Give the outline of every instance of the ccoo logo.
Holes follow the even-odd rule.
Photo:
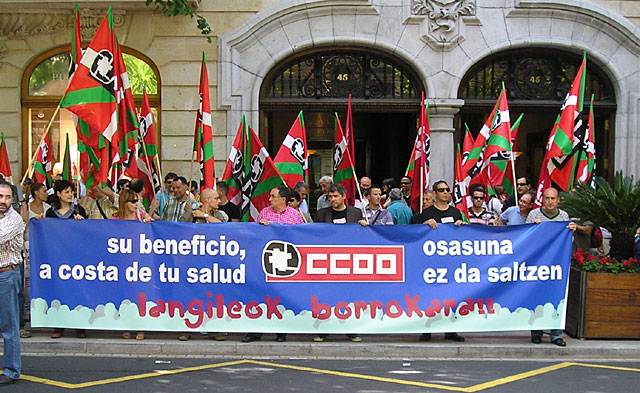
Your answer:
[[[263,270],[267,277],[283,278],[292,276],[298,273],[301,263],[301,259],[300,254],[295,246],[290,243],[279,241],[271,241],[265,245],[262,255],[262,262]]]

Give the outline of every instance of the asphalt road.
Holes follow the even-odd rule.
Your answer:
[[[640,383],[640,363],[580,363],[513,361],[437,361],[385,360],[245,360],[223,359],[106,357],[56,356],[23,356],[23,379],[17,384],[0,388],[12,392],[61,392],[73,390],[83,392],[217,392],[332,392],[445,392],[449,391],[468,392],[607,392],[638,392]]]

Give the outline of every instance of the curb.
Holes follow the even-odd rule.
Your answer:
[[[383,359],[404,359],[427,360],[439,359],[454,360],[515,360],[519,359],[534,360],[587,360],[640,361],[640,341],[605,340],[579,340],[566,338],[567,347],[558,347],[545,341],[538,345],[530,343],[529,336],[520,331],[518,336],[493,336],[466,334],[467,342],[456,343],[442,339],[437,334],[431,342],[417,342],[417,336],[363,336],[362,343],[354,343],[339,335],[331,335],[328,342],[314,343],[312,335],[290,335],[287,342],[277,343],[271,335],[266,335],[265,340],[248,343],[239,342],[242,335],[228,335],[226,341],[214,341],[194,333],[190,341],[178,341],[175,336],[169,336],[165,333],[150,333],[152,337],[143,341],[125,340],[114,336],[83,339],[67,337],[55,340],[44,334],[36,334],[31,338],[21,340],[22,355],[57,355],[163,357],[205,357],[246,359],[252,358]]]

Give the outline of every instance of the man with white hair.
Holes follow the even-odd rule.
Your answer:
[[[320,178],[318,183],[321,190],[322,194],[317,200],[317,205],[316,209],[318,210],[332,206],[328,198],[328,191],[329,187],[333,184],[333,179],[329,176],[324,176]]]

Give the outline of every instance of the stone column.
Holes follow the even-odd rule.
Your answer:
[[[459,111],[464,104],[464,100],[458,99],[427,99],[429,106],[431,141],[431,157],[429,181],[429,187],[435,180],[443,180],[447,181],[451,188],[453,186],[455,158],[454,133],[454,117]]]

